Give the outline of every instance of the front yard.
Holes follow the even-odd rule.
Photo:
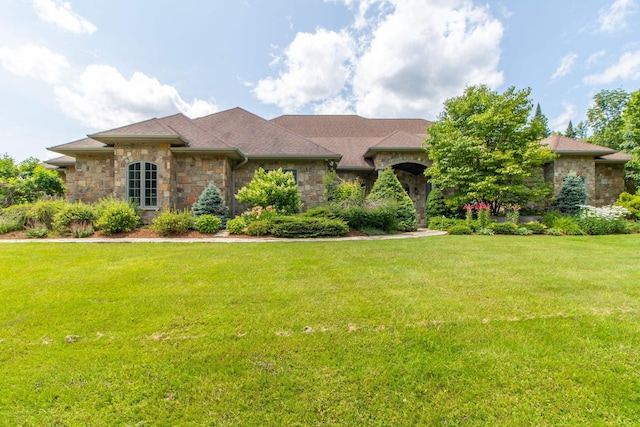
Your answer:
[[[556,237],[542,236],[448,236],[389,241],[235,244],[176,243],[150,244],[0,244],[0,420],[2,425],[585,425],[635,425],[640,419],[640,238],[636,235]]]

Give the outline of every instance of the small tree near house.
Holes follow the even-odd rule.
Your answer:
[[[391,168],[386,168],[378,177],[370,193],[367,197],[367,201],[378,201],[396,203],[396,214],[398,221],[398,229],[401,231],[413,231],[417,229],[417,213],[412,200],[402,187],[395,174]]]
[[[587,196],[584,178],[578,175],[574,172],[570,172],[563,180],[563,182],[559,192],[551,206],[553,208],[565,214],[575,214],[580,210],[580,206],[586,204]]]
[[[204,215],[213,215],[220,218],[221,226],[224,227],[228,218],[229,208],[227,207],[218,187],[214,183],[210,183],[203,191],[196,202],[192,205],[192,211],[195,217],[198,217]]]

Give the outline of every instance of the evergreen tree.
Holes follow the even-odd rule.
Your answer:
[[[580,121],[577,126],[576,125],[574,132],[575,130],[576,137],[574,138],[581,140],[585,140],[587,137],[588,132],[588,128],[585,122],[581,121]]]
[[[379,175],[370,193],[367,197],[367,200],[372,201],[392,202],[396,204],[396,214],[398,221],[398,228],[402,231],[412,231],[417,229],[417,213],[413,202],[409,196],[405,191],[391,168],[387,168]]]
[[[579,176],[574,172],[570,172],[563,180],[563,182],[559,192],[555,200],[552,204],[552,208],[556,209],[565,214],[576,214],[580,209],[580,205],[586,204],[587,196],[584,177]]]
[[[214,215],[221,219],[221,227],[224,227],[228,218],[229,208],[227,207],[218,187],[214,183],[210,183],[203,191],[199,197],[197,202],[193,204],[192,211],[195,217],[198,217],[207,214]]]
[[[531,123],[531,127],[538,130],[540,139],[548,137],[551,133],[548,124],[548,120],[546,116],[542,113],[541,108],[539,103],[538,103]]]
[[[426,213],[427,219],[443,216],[445,216],[449,213],[449,209],[446,204],[444,196],[441,190],[435,185],[430,192],[427,198],[426,207]]]
[[[575,139],[577,138],[577,132],[575,131],[571,120],[570,120],[564,134],[564,136]]]

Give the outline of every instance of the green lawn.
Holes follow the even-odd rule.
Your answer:
[[[194,243],[116,244],[72,244],[50,243],[0,244],[0,425],[213,425],[217,426],[316,425],[640,425],[640,235],[598,237],[498,236],[449,236],[383,241],[219,244]]]

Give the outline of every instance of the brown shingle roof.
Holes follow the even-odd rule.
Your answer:
[[[172,115],[158,120],[169,129],[175,132],[191,148],[219,149],[234,150],[231,146],[222,141],[210,132],[197,125],[195,121],[182,114]]]
[[[148,120],[97,133],[88,136],[99,140],[103,137],[120,137],[124,136],[128,137],[135,136],[171,137],[175,138],[179,136],[176,132],[167,126],[160,120],[156,118],[153,118]]]
[[[235,108],[204,117],[195,119],[196,124],[210,132],[226,143],[237,148],[246,155],[252,157],[295,157],[302,158],[306,157],[325,158],[340,158],[340,155],[319,145],[304,137],[274,124],[260,117],[240,108]]]
[[[273,119],[270,121],[306,137],[354,137],[358,138],[367,137],[385,137],[398,130],[419,135],[426,135],[426,129],[432,123],[423,119],[369,119],[355,115],[319,115],[315,116],[305,115],[284,115]]]
[[[616,153],[602,156],[600,158],[596,158],[596,162],[617,163],[625,163],[631,160],[632,156],[628,154],[619,152]]]
[[[596,145],[559,135],[553,135],[539,142],[544,145],[548,145],[552,152],[563,154],[588,155],[594,155],[598,156],[616,153],[616,150],[606,147]]]
[[[379,141],[378,137],[361,138],[345,137],[315,138],[309,138],[317,144],[333,152],[342,154],[342,158],[338,165],[338,169],[374,169],[373,163],[369,160],[364,158],[364,153],[373,145]]]

